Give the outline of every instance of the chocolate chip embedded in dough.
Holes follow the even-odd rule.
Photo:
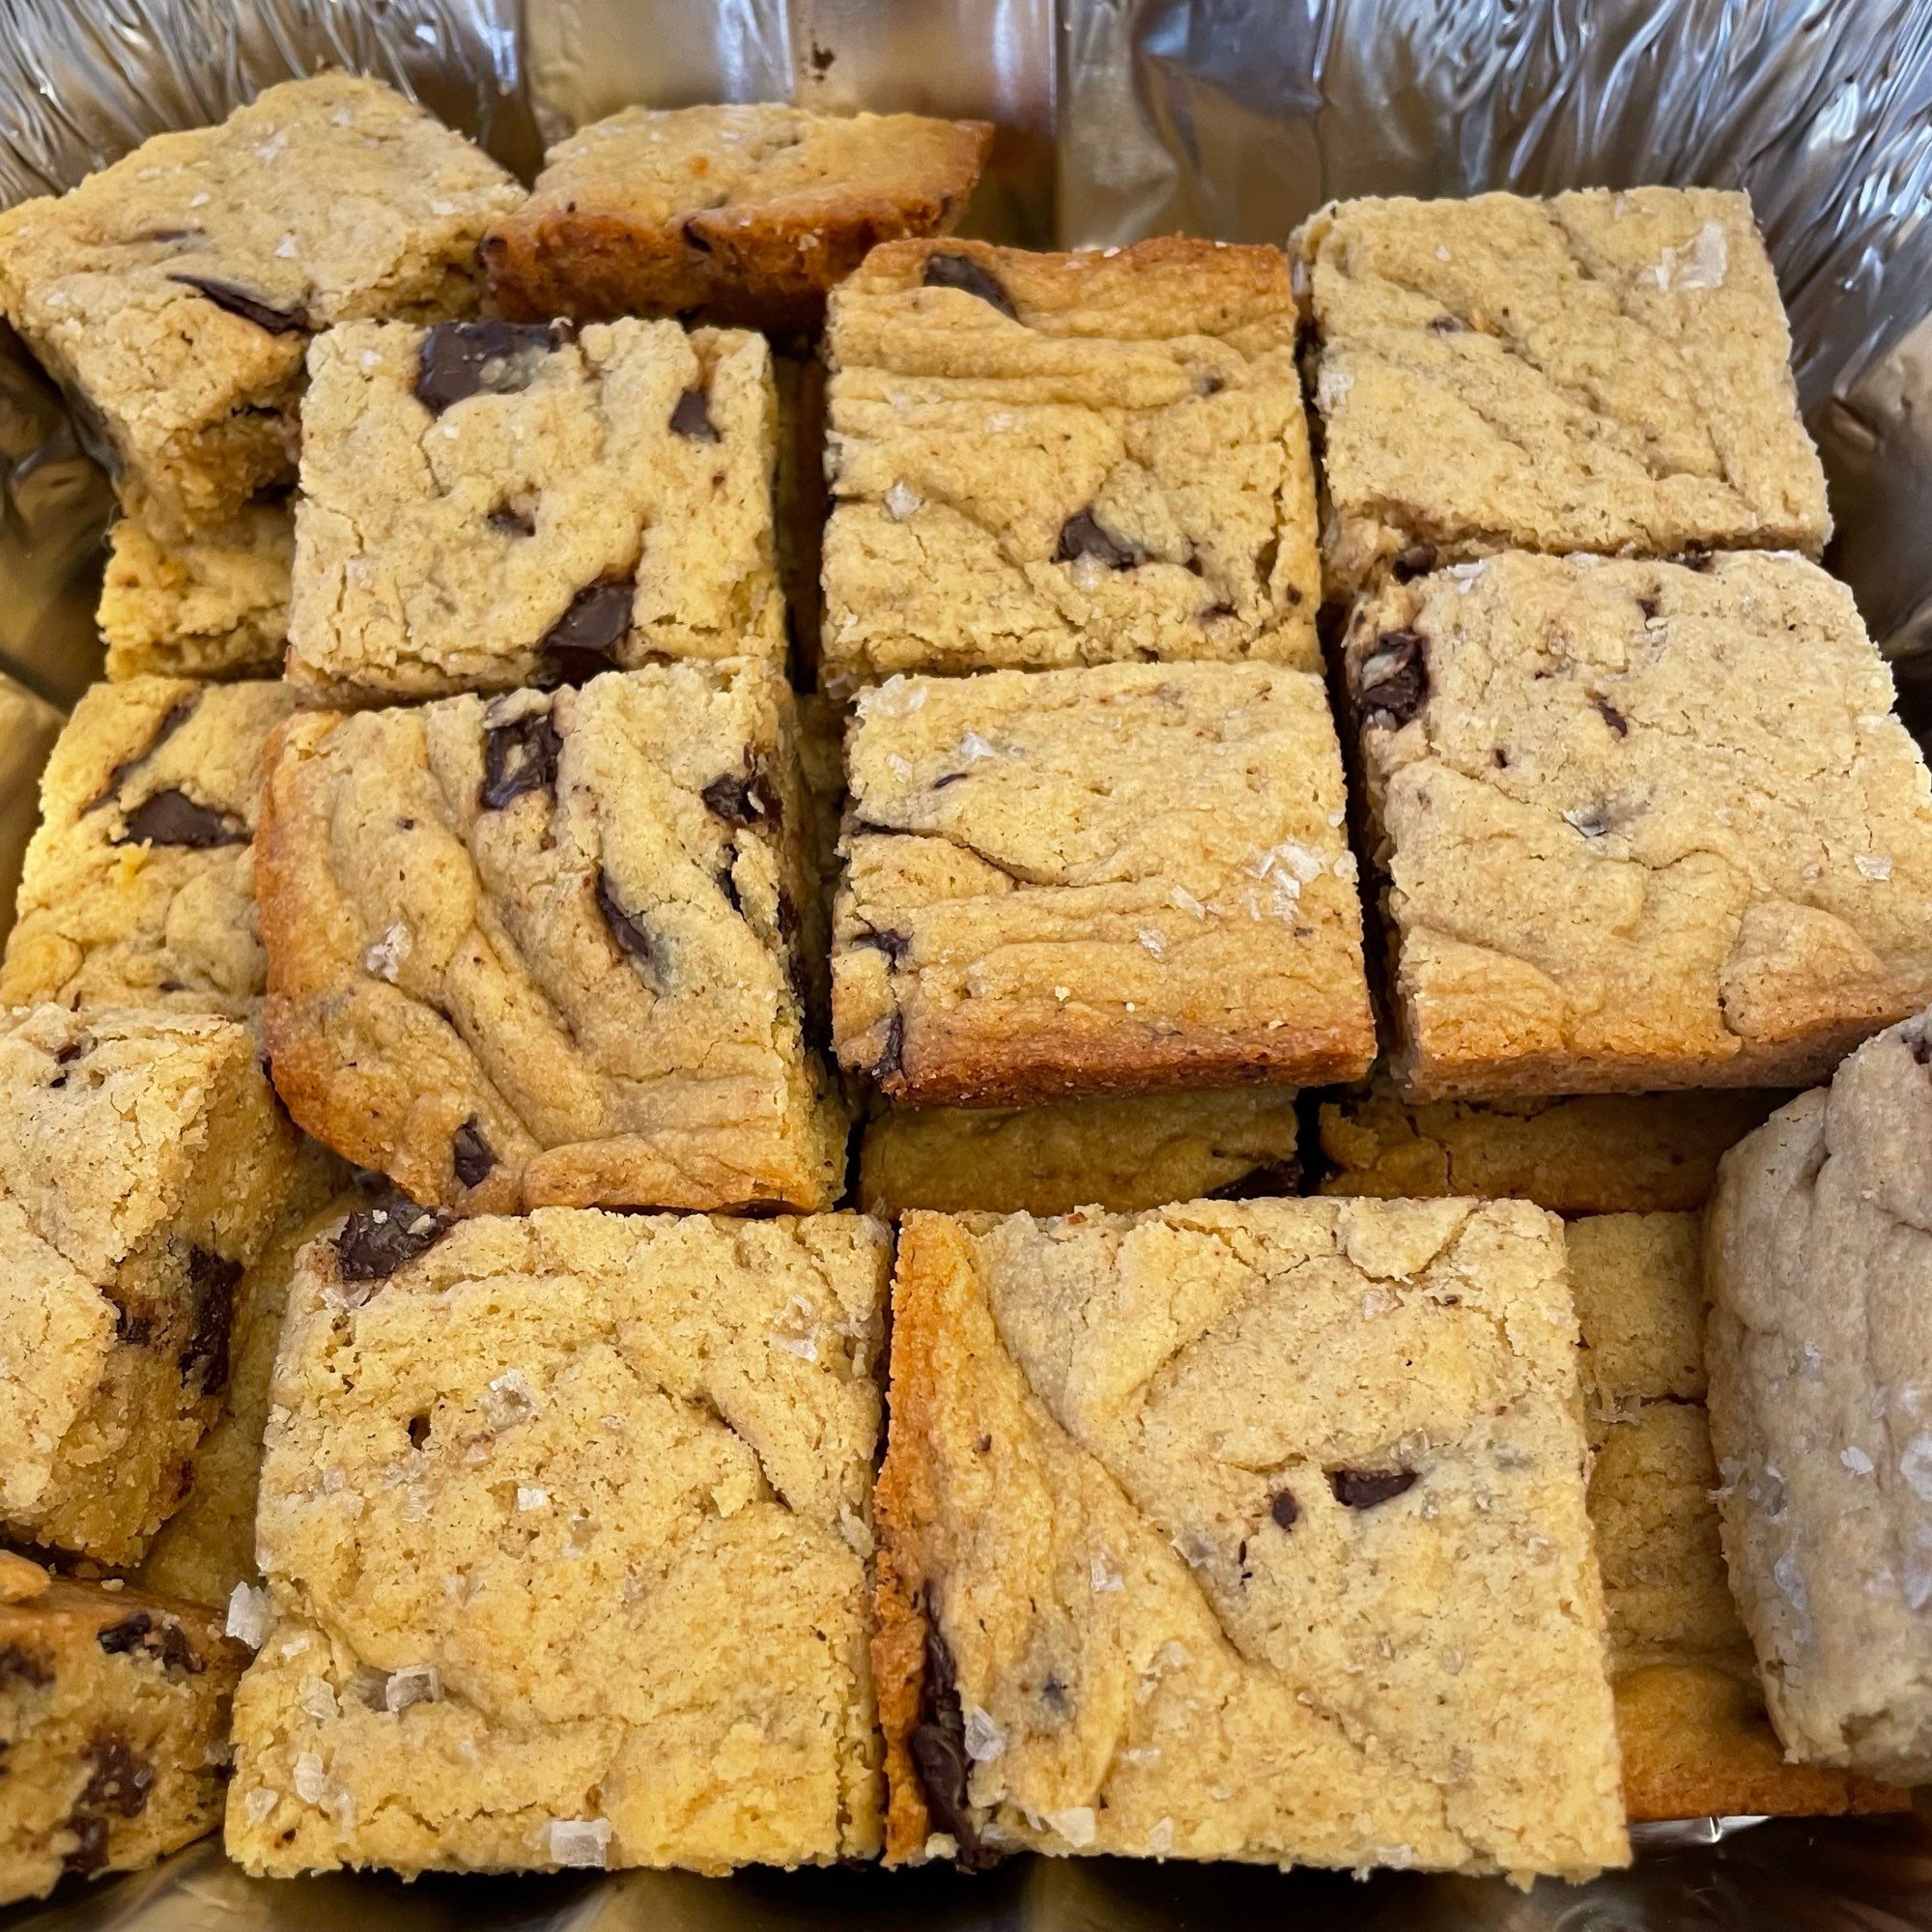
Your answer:
[[[425,330],[418,352],[414,397],[436,416],[457,404],[482,394],[504,395],[522,392],[531,385],[549,355],[569,340],[568,330],[557,324],[519,324],[488,320],[438,323]]]
[[[1377,649],[1362,661],[1356,674],[1357,697],[1365,724],[1399,727],[1414,720],[1427,700],[1430,687],[1426,639],[1414,632],[1404,630],[1381,635]]]
[[[170,788],[156,792],[126,815],[124,831],[110,842],[118,846],[143,844],[202,850],[248,843],[252,836],[247,826],[230,814],[199,805],[178,789]]]
[[[1124,570],[1136,567],[1143,559],[1138,552],[1110,533],[1096,520],[1090,509],[1083,509],[1066,519],[1060,531],[1054,561],[1071,562],[1084,558],[1093,558],[1110,569]]]
[[[486,727],[484,742],[484,777],[478,792],[480,808],[487,810],[501,810],[521,795],[533,791],[554,791],[562,741],[548,711],[532,712],[506,724]]]
[[[457,1128],[452,1141],[452,1163],[457,1179],[466,1187],[472,1188],[480,1184],[497,1166],[496,1154],[481,1130],[479,1118],[472,1114]]]
[[[578,685],[619,665],[618,650],[631,630],[635,589],[634,582],[606,580],[581,589],[539,643],[540,682]]]
[[[312,326],[303,310],[281,308],[234,284],[217,278],[186,273],[173,273],[167,279],[196,292],[215,306],[272,334],[307,332]]]
[[[627,911],[618,900],[611,876],[600,868],[595,887],[595,899],[605,923],[618,951],[638,965],[646,980],[658,992],[666,991],[666,964],[661,944],[636,916]]]
[[[527,538],[535,535],[536,526],[534,515],[506,503],[497,505],[488,513],[486,520],[490,527],[502,535]]]
[[[1605,697],[1598,696],[1592,698],[1594,707],[1613,732],[1620,738],[1628,735],[1629,725],[1627,718]]]
[[[934,252],[926,258],[923,274],[923,286],[953,289],[979,298],[1011,320],[1019,320],[1010,296],[996,276],[970,256],[952,252]]]
[[[180,1375],[185,1387],[198,1379],[202,1395],[213,1396],[226,1386],[229,1375],[229,1342],[233,1320],[235,1291],[243,1271],[242,1263],[195,1246],[187,1257],[191,1306],[189,1331],[180,1356]]]
[[[1299,1518],[1300,1508],[1292,1492],[1284,1488],[1275,1493],[1269,1504],[1269,1514],[1275,1524],[1284,1530],[1292,1529]]]
[[[345,1282],[364,1282],[384,1279],[428,1251],[453,1225],[452,1217],[439,1210],[424,1208],[402,1196],[392,1194],[369,1208],[353,1211],[335,1238],[338,1273]]]
[[[739,772],[725,774],[708,782],[699,793],[709,811],[728,824],[747,826],[762,822],[775,825],[781,814],[780,801],[761,760],[748,750],[746,767]]]
[[[1335,1499],[1346,1507],[1358,1510],[1371,1508],[1404,1493],[1419,1480],[1418,1471],[1406,1468],[1388,1470],[1363,1470],[1342,1467],[1328,1471],[1328,1481]]]
[[[864,932],[855,936],[851,942],[854,947],[874,949],[885,953],[890,964],[896,965],[912,951],[913,940],[910,934],[893,928],[881,928]]]
[[[920,1713],[907,1744],[931,1816],[939,1829],[952,1836],[958,1849],[957,1862],[968,1869],[982,1868],[996,1860],[983,1842],[968,1796],[970,1765],[965,1747],[964,1726],[952,1654],[928,1612],[924,1669],[921,1683]]]
[[[43,1689],[52,1684],[55,1676],[53,1666],[41,1657],[19,1645],[11,1643],[0,1647],[0,1691],[14,1685],[24,1685],[30,1688]]]
[[[707,395],[702,388],[693,387],[683,391],[669,416],[669,428],[673,433],[688,440],[716,443],[723,440],[709,413]]]
[[[903,1010],[895,1007],[887,1022],[885,1042],[880,1053],[869,1070],[873,1079],[885,1082],[902,1073],[905,1026]]]

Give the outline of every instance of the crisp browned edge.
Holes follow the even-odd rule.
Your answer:
[[[953,1224],[948,1216],[914,1210],[900,1220],[892,1295],[887,1453],[876,1479],[874,1512],[877,1545],[874,1578],[875,1630],[871,1657],[887,1782],[885,1862],[891,1865],[921,1859],[933,1825],[910,1750],[924,1687],[927,1618],[917,1551],[918,1533],[933,1513],[933,1472],[923,1420],[937,1406],[934,1284],[949,1263],[943,1251]]]
[[[818,327],[829,288],[854,271],[875,246],[897,240],[944,234],[962,212],[981,173],[996,131],[991,123],[966,120],[948,123],[957,137],[944,166],[914,193],[885,194],[851,182],[848,204],[837,214],[807,221],[749,212],[710,221],[700,210],[656,224],[640,224],[622,212],[587,206],[538,180],[529,200],[485,233],[480,249],[493,296],[511,319],[545,320],[561,314],[582,322],[703,309],[707,321],[807,332]],[[713,246],[701,255],[685,240],[686,223],[702,226]]]

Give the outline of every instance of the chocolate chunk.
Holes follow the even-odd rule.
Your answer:
[[[488,513],[487,521],[491,528],[501,534],[526,538],[535,535],[536,524],[533,515],[508,504],[499,504]]]
[[[413,391],[418,401],[436,416],[456,404],[480,394],[507,395],[528,389],[549,355],[569,338],[566,329],[555,324],[518,324],[490,320],[444,322],[427,328],[418,353],[418,370]]]
[[[1064,1681],[1056,1673],[1049,1673],[1041,1687],[1043,1697],[1061,1711],[1067,1709],[1070,1703],[1068,1690]]]
[[[140,1815],[146,1807],[156,1774],[152,1763],[135,1752],[128,1740],[116,1732],[98,1733],[89,1745],[90,1776],[76,1804],[76,1810],[99,1816],[110,1814],[131,1819]]]
[[[748,749],[745,770],[717,777],[702,788],[700,795],[709,811],[728,824],[750,826],[762,820],[776,824],[781,814],[780,801],[761,759]]]
[[[229,282],[211,277],[187,273],[173,273],[167,279],[192,289],[219,308],[272,334],[307,332],[311,326],[308,317],[300,309],[283,310]]]
[[[1443,335],[1467,331],[1469,326],[1454,314],[1442,313],[1433,318],[1427,326],[1434,331]]]
[[[205,1666],[202,1659],[177,1624],[165,1617],[157,1619],[152,1612],[141,1610],[97,1633],[98,1645],[108,1655],[141,1655],[159,1662],[167,1671],[183,1674],[199,1674]]]
[[[497,1164],[495,1153],[481,1130],[478,1117],[472,1114],[457,1129],[452,1140],[452,1160],[456,1178],[466,1187],[474,1188],[485,1179]]]
[[[954,289],[979,298],[1010,319],[1018,321],[1017,312],[1009,294],[997,278],[978,262],[960,253],[936,252],[927,256],[923,274],[923,286]]]
[[[704,389],[694,387],[683,390],[669,417],[669,427],[674,434],[690,440],[718,443],[723,440],[709,413],[707,396]]]
[[[1619,738],[1628,736],[1629,726],[1627,718],[1612,704],[1600,695],[1591,699],[1595,708]]]
[[[1290,1490],[1284,1489],[1275,1493],[1270,1502],[1269,1513],[1273,1521],[1283,1530],[1290,1530],[1298,1520],[1300,1513],[1299,1506]]]
[[[1437,551],[1434,545],[1426,542],[1418,542],[1404,549],[1392,561],[1392,573],[1398,582],[1406,582],[1435,568],[1437,558]]]
[[[707,254],[712,253],[712,243],[704,234],[696,216],[686,218],[681,230],[682,237],[687,245],[699,252]]]
[[[1368,1509],[1404,1493],[1418,1481],[1418,1472],[1406,1468],[1378,1471],[1339,1468],[1328,1471],[1329,1486],[1337,1501],[1350,1509]]]
[[[376,1206],[351,1213],[335,1239],[338,1274],[344,1282],[364,1282],[384,1279],[428,1251],[454,1225],[450,1216],[439,1210],[423,1208],[403,1196],[392,1193]]]
[[[1138,553],[1110,534],[1096,520],[1091,511],[1083,509],[1067,519],[1061,528],[1054,560],[1058,562],[1071,562],[1083,557],[1093,557],[1110,569],[1123,570],[1135,567],[1143,560]]]
[[[19,1645],[11,1643],[0,1647],[0,1691],[14,1685],[22,1685],[32,1688],[45,1688],[54,1682],[54,1668],[42,1658]]]
[[[487,727],[484,742],[484,777],[478,792],[480,808],[489,810],[502,810],[525,792],[554,791],[562,741],[548,710],[529,713],[507,724]]]
[[[83,809],[83,814],[93,811],[111,802],[129,774],[150,760],[193,713],[199,701],[198,696],[188,696],[176,701],[160,719],[145,747],[132,756],[118,763],[112,768],[102,788]]]
[[[1380,636],[1376,651],[1364,660],[1357,674],[1358,699],[1365,724],[1402,726],[1415,718],[1427,700],[1430,687],[1426,639],[1411,631],[1395,631]]]
[[[635,584],[629,580],[599,582],[578,592],[573,601],[538,644],[542,682],[577,685],[618,665],[617,651],[631,630]]]
[[[938,1828],[953,1837],[958,1847],[958,1864],[968,1869],[982,1869],[995,1861],[995,1857],[983,1843],[970,1803],[968,1784],[970,1769],[953,1661],[928,1605],[924,1671],[921,1682],[920,1714],[909,1740],[909,1749],[931,1816]]]
[[[896,965],[911,952],[913,943],[911,935],[895,929],[887,928],[870,930],[857,935],[851,942],[853,946],[869,948],[883,952],[891,964]]]
[[[196,1246],[189,1251],[188,1267],[191,1306],[189,1332],[180,1358],[180,1375],[185,1387],[198,1378],[203,1396],[214,1395],[227,1385],[229,1372],[228,1346],[233,1318],[235,1289],[243,1271],[241,1263]]]
[[[252,835],[246,825],[229,814],[201,806],[177,789],[171,788],[154,793],[127,815],[124,832],[110,842],[118,846],[133,844],[159,845],[200,850],[248,843]]]
[[[1210,396],[1220,392],[1226,387],[1224,379],[1217,373],[1210,371],[1204,371],[1196,374],[1193,380],[1193,385],[1197,393],[1203,396]]]
[[[600,869],[595,888],[596,902],[611,938],[621,952],[637,963],[647,982],[662,994],[666,989],[661,945],[639,920],[620,905],[609,874]]]
[[[152,1338],[154,1323],[149,1316],[136,1313],[110,1291],[102,1290],[116,1309],[115,1339],[128,1346],[145,1346]]]
[[[1507,769],[1511,762],[1509,754],[1506,749],[1501,747],[1497,747],[1492,750],[1492,762],[1497,769]]]
[[[63,1869],[72,1875],[87,1876],[99,1871],[107,1861],[107,1826],[104,1817],[76,1809],[67,1821],[67,1829],[74,1834],[76,1842],[63,1860]]]
[[[933,781],[930,788],[934,791],[945,788],[965,779],[971,775],[969,770],[961,770],[944,774]]]
[[[71,1041],[62,1045],[55,1054],[54,1059],[58,1065],[68,1065],[82,1056],[88,1048],[82,1042]]]
[[[869,1070],[872,1078],[883,1082],[903,1071],[904,1017],[902,1009],[895,1008],[887,1024],[885,1042],[880,1054]]]

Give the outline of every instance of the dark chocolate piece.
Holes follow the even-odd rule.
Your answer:
[[[170,788],[154,793],[127,815],[123,833],[111,841],[114,845],[145,844],[195,849],[209,849],[248,843],[252,836],[245,824],[227,813],[199,805],[178,789]]]
[[[596,902],[612,940],[622,953],[637,963],[647,982],[660,992],[665,991],[664,975],[665,964],[659,943],[637,918],[625,910],[617,898],[610,875],[600,868],[595,888]]]
[[[968,256],[951,252],[936,252],[927,256],[923,274],[923,286],[954,289],[979,298],[1010,319],[1018,321],[1017,312],[1007,290],[989,270]]]
[[[172,273],[167,279],[192,289],[217,307],[272,334],[307,332],[311,327],[308,317],[299,309],[284,310],[231,283],[216,278],[189,273]]]
[[[453,1225],[452,1218],[440,1210],[423,1208],[402,1195],[391,1194],[375,1206],[351,1213],[335,1239],[338,1274],[346,1282],[366,1282],[384,1279],[428,1251]]]
[[[582,589],[539,643],[542,682],[578,685],[618,665],[617,651],[631,629],[635,585],[631,581],[603,581]]]
[[[494,1169],[497,1163],[494,1151],[481,1131],[478,1117],[472,1114],[456,1130],[452,1144],[453,1168],[457,1179],[464,1186],[472,1188],[480,1184]]]
[[[1397,631],[1384,634],[1378,640],[1377,650],[1363,661],[1358,671],[1358,696],[1364,723],[1402,726],[1415,718],[1426,702],[1430,687],[1426,639],[1412,631]]]
[[[228,1348],[233,1320],[235,1291],[243,1271],[242,1263],[195,1246],[189,1252],[188,1268],[191,1307],[189,1332],[180,1357],[180,1376],[185,1386],[198,1378],[203,1396],[213,1396],[226,1386],[229,1374]]]
[[[500,810],[526,792],[554,790],[561,740],[548,710],[528,714],[507,724],[486,727],[484,742],[484,778],[479,789],[479,804],[483,810]]]
[[[953,1837],[958,1848],[957,1863],[967,1869],[983,1869],[997,1860],[983,1842],[967,1795],[970,1766],[965,1747],[964,1727],[952,1655],[928,1609],[925,1642],[925,1666],[921,1685],[920,1714],[907,1744],[931,1817],[940,1829]]]
[[[569,339],[565,326],[554,324],[516,324],[495,320],[440,322],[426,329],[418,353],[418,370],[412,392],[435,416],[460,402],[481,394],[507,395],[528,389],[548,355]]]
[[[1360,1470],[1343,1467],[1328,1471],[1329,1484],[1336,1500],[1348,1508],[1359,1510],[1373,1507],[1404,1493],[1419,1480],[1418,1471],[1406,1468],[1387,1470]]]
[[[1083,509],[1067,519],[1061,528],[1054,560],[1065,563],[1091,556],[1114,571],[1136,567],[1143,559],[1136,551],[1114,536],[1100,525],[1090,510]]]

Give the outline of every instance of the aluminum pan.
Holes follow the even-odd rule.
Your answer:
[[[0,0],[0,206],[71,182],[153,131],[214,118],[269,81],[333,64],[378,72],[414,92],[527,175],[545,139],[623,102],[773,98],[985,115],[1004,128],[975,224],[1026,242],[1103,244],[1176,228],[1236,240],[1280,241],[1294,220],[1329,195],[1695,181],[1748,186],[1764,222],[1794,321],[1802,392],[1824,452],[1842,532],[1832,557],[1891,652],[1918,726],[1932,723],[1932,12],[1924,0]],[[1649,1831],[1635,1868],[1582,1889],[1383,1874],[1363,1885],[1326,1874],[1033,1860],[989,1875],[830,1873],[395,1882],[355,1875],[272,1886],[246,1880],[206,1843],[155,1871],[0,1917],[0,1925],[176,1932],[512,1927],[554,1932],[721,1932],[904,1924],[1044,1932],[1282,1922],[1428,1932],[1676,1932],[1676,1928],[1932,1926],[1932,1834],[1908,1819],[1723,1830],[1714,1823]],[[108,496],[51,392],[0,330],[0,663],[50,697],[71,702],[99,664],[91,614]]]

